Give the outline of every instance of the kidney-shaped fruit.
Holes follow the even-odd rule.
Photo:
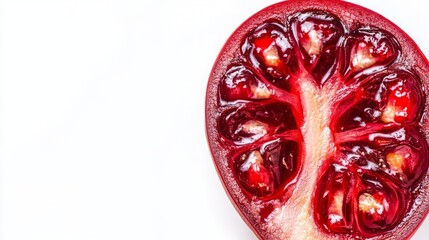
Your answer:
[[[427,215],[429,204],[429,153],[428,138],[429,134],[428,105],[429,63],[414,42],[398,27],[380,15],[365,8],[342,1],[306,1],[290,0],[273,5],[256,14],[242,24],[231,36],[218,56],[209,79],[206,98],[206,128],[208,140],[216,168],[227,193],[240,214],[260,239],[406,239],[411,237]]]

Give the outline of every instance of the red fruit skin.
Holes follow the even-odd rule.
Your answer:
[[[315,0],[311,1],[291,0],[272,5],[255,14],[238,27],[226,42],[216,60],[209,77],[206,95],[205,115],[206,135],[215,167],[227,194],[236,209],[247,224],[255,233],[259,239],[280,239],[281,234],[273,229],[268,230],[253,213],[242,189],[237,184],[228,159],[227,148],[222,143],[216,121],[221,113],[218,107],[218,90],[220,81],[232,60],[240,56],[240,47],[247,34],[267,19],[273,19],[283,22],[295,12],[315,9],[330,12],[340,17],[345,26],[349,28],[357,23],[375,26],[393,34],[401,45],[401,62],[413,67],[415,73],[422,81],[424,94],[429,97],[429,79],[424,76],[429,76],[429,63],[415,42],[402,30],[396,25],[379,14],[360,6],[350,3],[336,0],[332,1]],[[371,239],[410,239],[427,216],[429,209],[429,174],[428,171],[414,193],[416,197],[416,202],[404,219],[398,226],[381,236],[372,237]],[[316,239],[349,239],[351,236],[343,235],[337,236],[324,232],[316,226],[309,232]],[[429,134],[429,119],[426,114],[429,110],[427,102],[424,107],[424,113],[421,123],[421,129],[428,142]],[[285,222],[289,229],[293,229],[297,222]],[[299,177],[305,181],[305,174],[316,174],[302,172]]]

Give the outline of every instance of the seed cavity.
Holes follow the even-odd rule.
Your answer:
[[[242,132],[247,134],[254,135],[254,138],[259,138],[266,134],[268,130],[269,126],[266,124],[260,121],[254,120],[248,120],[239,128],[238,129],[239,133],[241,130]]]
[[[365,213],[372,214],[382,215],[384,212],[388,210],[388,205],[385,198],[375,198],[374,195],[367,193],[362,193],[359,197],[358,204],[359,206],[359,210]]]
[[[342,223],[342,221],[344,221],[343,213],[343,209],[344,193],[341,191],[336,191],[334,195],[331,203],[329,206],[328,214],[329,213],[328,219],[331,224],[334,225]]]
[[[256,150],[250,152],[246,158],[246,155],[242,155],[242,159],[245,161],[240,165],[239,170],[239,178],[244,187],[256,194],[256,195],[261,196],[272,193],[273,187],[273,183],[271,174],[264,165],[264,159],[260,151]]]
[[[258,86],[253,85],[251,86],[252,96],[253,99],[267,99],[271,97],[271,92],[270,92],[265,84],[259,83]]]
[[[346,41],[346,51],[348,51],[349,57],[349,65],[346,70],[346,75],[355,73],[374,67],[379,67],[379,69],[386,67],[396,59],[399,53],[399,47],[395,38],[389,33],[376,29],[362,28],[354,31],[349,35]]]
[[[403,167],[405,159],[409,158],[410,156],[409,152],[406,156],[402,155],[404,154],[393,152],[386,154],[386,160],[390,167],[390,170],[395,172],[402,173],[403,171]]]
[[[275,41],[272,39],[268,37],[264,37],[256,40],[255,43],[257,50],[258,51],[262,52],[263,60],[266,66],[271,67],[278,67],[281,65],[281,61],[278,50],[277,49],[275,45]]]
[[[309,41],[305,41],[303,44],[303,47],[305,50],[309,55],[318,55],[321,53],[323,45],[322,46],[323,43],[321,39],[322,38],[318,33],[317,31],[313,29],[308,32]],[[304,25],[303,23],[303,27],[304,29]]]
[[[369,67],[375,64],[376,63],[376,59],[373,55],[374,49],[366,43],[362,42],[360,42],[356,47],[356,48],[352,50],[352,66],[354,70],[361,70]]]
[[[402,86],[399,86],[391,92],[388,97],[387,104],[385,108],[382,113],[381,120],[386,123],[393,122],[403,122],[409,120],[411,113],[416,112],[415,108],[418,107],[418,103],[412,103],[411,98],[411,92]]]

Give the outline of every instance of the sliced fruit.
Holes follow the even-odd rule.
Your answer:
[[[245,220],[260,239],[269,240],[290,239],[367,239],[378,240],[409,239],[423,221],[429,210],[429,194],[429,121],[428,115],[429,63],[412,40],[394,24],[372,11],[344,1],[331,1],[313,0],[309,1],[289,0],[274,5],[259,12],[241,25],[226,43],[214,66],[208,83],[206,105],[206,121],[207,135],[216,168],[232,201]]]

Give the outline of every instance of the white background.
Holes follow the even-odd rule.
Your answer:
[[[236,27],[255,12],[275,2],[271,0],[246,1],[242,0],[164,0],[160,1],[120,0],[2,0],[0,7],[0,65],[1,69],[0,116],[0,187],[0,239],[5,240],[35,240],[186,239],[240,240],[256,239],[237,214],[226,196],[214,169],[206,142],[204,128],[204,101],[207,78],[217,55],[223,44]],[[428,26],[429,16],[422,2],[397,0],[369,1],[354,1],[383,14],[408,32],[429,57]],[[429,224],[428,220],[420,229],[414,239],[427,239]]]

